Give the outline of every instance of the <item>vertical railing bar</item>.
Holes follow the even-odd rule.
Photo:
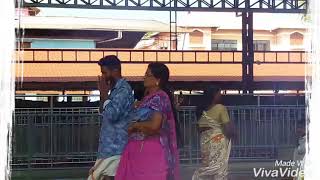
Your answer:
[[[46,51],[47,55],[47,61],[50,61],[49,52],[50,51]]]
[[[61,60],[63,63],[64,59],[64,52],[65,51],[61,50]]]
[[[33,61],[35,61],[35,50],[32,50],[33,57]]]
[[[145,63],[145,51],[142,51],[143,56],[143,60]]]
[[[78,62],[78,52],[79,51],[75,50],[75,61]]]

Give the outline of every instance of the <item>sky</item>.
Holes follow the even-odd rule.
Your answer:
[[[41,10],[39,15],[44,16],[67,16],[80,17],[101,18],[107,18],[128,19],[135,19],[156,20],[168,23],[169,19],[169,12],[163,11],[148,11],[126,10],[120,10],[98,9],[73,9],[51,8],[40,8],[40,10]]]
[[[99,9],[77,9],[47,8],[40,8],[39,16],[59,16],[78,17],[101,18],[124,19],[133,19],[150,20],[154,20],[169,24],[169,11],[153,11],[121,10]],[[241,17],[236,17],[236,13],[206,12],[178,12],[178,25],[183,26],[212,27],[217,24],[221,24],[221,21],[229,23],[229,25],[236,24],[241,28]],[[288,27],[300,27],[303,23],[301,19],[302,15],[300,14],[285,14],[263,13],[254,13],[254,28],[259,26],[268,27],[270,23],[270,29],[277,27],[283,26]]]

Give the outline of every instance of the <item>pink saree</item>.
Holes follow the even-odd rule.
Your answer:
[[[163,113],[164,117],[166,118],[162,126],[160,134],[142,139],[130,138],[125,148],[120,161],[115,178],[115,180],[180,180],[179,164],[177,144],[176,140],[175,123],[170,100],[167,94],[163,91],[159,91],[145,97],[139,107],[142,108],[146,107]]]

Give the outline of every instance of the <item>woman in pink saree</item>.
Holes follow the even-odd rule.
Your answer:
[[[151,63],[149,65],[144,78],[144,85],[146,90],[146,94],[142,101],[137,108],[148,109],[152,112],[148,120],[146,121],[139,121],[139,120],[131,125],[128,130],[129,136],[129,141],[123,153],[116,173],[115,180],[180,180],[178,152],[176,137],[176,125],[172,107],[172,100],[170,100],[170,91],[167,91],[166,85],[167,85],[169,78],[169,70],[167,66],[161,63]]]

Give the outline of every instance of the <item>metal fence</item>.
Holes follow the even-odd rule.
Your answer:
[[[84,166],[90,165],[95,159],[100,128],[100,124],[98,112],[96,108],[30,108],[16,109],[13,130],[13,147],[12,151],[13,155],[12,164],[13,168],[36,168]],[[305,107],[297,106],[236,106],[232,107],[228,107],[231,119],[235,121],[239,136],[233,143],[231,155],[231,159],[274,159],[278,158],[278,151],[282,148],[289,148],[295,146],[295,130],[297,125],[297,121],[305,118]],[[183,165],[194,165],[200,163],[199,146],[199,135],[196,124],[197,120],[195,111],[195,107],[182,107],[178,113],[178,117],[181,134],[182,143],[180,149],[180,160]]]
[[[305,117],[305,107],[299,106],[236,106],[234,107],[228,107],[230,118],[235,122],[238,133],[238,138],[233,141],[231,156],[232,159],[258,159],[262,160],[275,159],[279,158],[279,151],[282,148],[293,148],[296,143],[295,130],[296,132],[297,122]],[[190,107],[180,110],[179,115],[180,129],[182,130],[183,138],[183,145],[180,151],[180,159],[183,164],[190,164],[199,163],[201,159],[199,152],[199,134],[197,130],[197,119],[195,114],[194,107]]]

